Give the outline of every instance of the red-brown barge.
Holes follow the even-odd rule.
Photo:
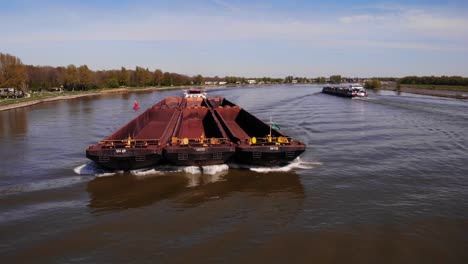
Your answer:
[[[138,169],[153,166],[161,162],[163,158],[162,152],[166,143],[170,138],[177,123],[177,119],[179,115],[182,98],[175,97],[171,97],[163,100],[149,109],[105,139],[101,141],[96,145],[89,146],[86,152],[86,156],[104,168],[120,170],[127,170]]]
[[[184,99],[183,106],[175,129],[170,142],[165,148],[164,153],[164,157],[171,163],[177,165],[190,166],[194,165],[197,166],[223,164],[231,158],[235,151],[235,145],[228,139],[224,130],[212,111],[208,106],[204,97],[189,97]]]
[[[239,163],[267,166],[284,165],[293,160],[305,151],[305,146],[302,142],[296,141],[272,128],[272,124],[269,125],[263,122],[250,113],[222,97],[212,97],[208,99],[210,104],[226,131],[229,137],[236,145],[235,161]]]
[[[231,161],[247,164],[272,166],[287,164],[305,151],[305,144],[286,136],[274,129],[245,110],[221,97],[214,97],[206,98],[206,93],[195,90],[190,90],[186,92],[185,98],[173,97],[166,98],[147,110],[110,136],[87,149],[86,156],[104,168],[123,170],[128,170],[144,168],[163,163],[186,166],[199,166],[221,164]]]

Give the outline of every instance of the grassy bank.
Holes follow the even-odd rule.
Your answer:
[[[451,91],[455,91],[468,92],[468,86],[462,86],[442,85],[432,85],[412,84],[401,84],[402,89],[403,88],[410,88],[423,89],[430,90]],[[392,84],[390,85],[385,85],[381,88],[392,90],[396,90],[396,84]]]
[[[72,99],[81,97],[111,94],[117,93],[138,92],[148,91],[163,90],[182,89],[186,89],[194,86],[172,86],[168,87],[135,87],[115,88],[93,89],[94,90],[81,91],[50,92],[34,93],[29,98],[6,99],[0,99],[0,111],[6,110],[33,105],[39,103],[60,100]],[[200,86],[199,88],[205,88]]]
[[[441,97],[461,99],[468,99],[468,87],[462,86],[433,85],[401,85],[399,92],[425,95]],[[382,89],[387,90],[391,90],[396,91],[396,85],[387,85],[382,87]]]
[[[111,88],[97,89],[82,91],[49,92],[37,93],[32,94],[30,98],[6,99],[0,99],[0,111],[23,107],[45,102],[60,100],[72,99],[81,97],[103,95],[117,93],[137,92],[170,90],[196,88],[201,89],[211,88],[230,87],[247,86],[251,86],[253,85],[241,84],[242,85],[236,84],[232,85],[219,86],[215,85],[202,85],[196,86],[192,85],[186,86],[163,86],[141,87],[133,87]],[[256,84],[258,86],[275,85],[277,84]]]
[[[114,88],[95,89],[83,91],[73,91],[55,92],[51,92],[33,93],[30,97],[26,98],[8,99],[0,99],[0,106],[9,106],[21,104],[26,104],[29,102],[35,102],[50,101],[54,99],[68,99],[86,96],[99,95],[117,93],[135,92],[142,91],[165,90],[174,89],[178,89],[187,88],[187,86],[174,86],[170,87],[136,87]]]
[[[0,99],[0,106],[11,105],[21,103],[29,102],[37,100],[43,100],[52,98],[60,96],[72,96],[76,95],[85,94],[85,92],[77,91],[75,92],[60,92],[62,93],[54,92],[50,92],[38,94],[32,94],[30,97],[26,98],[6,99]],[[93,93],[93,91],[89,91],[86,93]],[[98,93],[96,90],[94,93]]]

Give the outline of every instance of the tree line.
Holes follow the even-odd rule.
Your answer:
[[[203,84],[203,77],[199,76],[192,77],[181,74],[169,72],[164,72],[159,69],[151,71],[147,68],[137,66],[135,69],[127,69],[123,67],[119,70],[105,70],[93,71],[89,69],[87,65],[82,65],[78,67],[71,65],[64,67],[36,66],[28,65],[25,66],[27,79],[25,80],[29,89],[34,90],[46,90],[55,87],[61,87],[66,90],[86,90],[100,88],[134,87],[155,86],[165,86],[199,84]]]
[[[99,88],[135,87],[154,86],[172,86],[195,85],[202,85],[206,82],[217,83],[223,82],[226,84],[242,84],[251,83],[250,80],[255,80],[256,84],[285,83],[325,83],[327,78],[323,77],[312,79],[305,77],[286,76],[285,78],[273,78],[269,77],[251,78],[233,76],[217,77],[205,77],[200,74],[193,76],[170,72],[164,72],[159,69],[151,71],[147,68],[137,66],[135,69],[129,69],[122,67],[118,70],[100,70],[96,71],[90,70],[87,65],[76,66],[72,64],[65,67],[61,66],[57,67],[45,66],[24,65],[20,59],[12,55],[0,53],[0,87],[18,88],[24,92],[32,91],[47,90],[54,88],[61,88],[65,90],[78,90],[82,91]],[[341,80],[341,75],[335,75],[330,78],[335,82],[339,83]]]
[[[439,76],[441,77],[433,76],[424,76],[420,77],[416,76],[409,76],[399,79],[400,84],[413,84],[434,85],[451,85],[468,86],[468,78],[463,77],[459,76]]]
[[[8,54],[4,54],[0,53],[0,87],[6,87],[25,88],[26,83],[27,75],[26,69],[20,59],[14,56]]]
[[[147,68],[137,66],[135,69],[126,69],[124,66],[117,70],[103,70],[93,71],[89,69],[87,65],[76,66],[72,64],[65,67],[59,67],[24,65],[20,59],[12,55],[0,53],[0,88],[17,88],[24,92],[32,90],[48,90],[52,88],[62,88],[65,90],[86,90],[100,88],[135,87],[154,86],[167,86],[200,85],[205,84],[206,81],[213,82],[224,82],[227,84],[244,84],[253,79],[258,83],[321,83],[330,82],[334,83],[349,82],[354,81],[340,76],[342,75],[331,75],[328,81],[325,77],[320,77],[313,79],[302,77],[287,76],[284,78],[272,78],[268,77],[256,78],[249,78],[232,76],[220,77],[204,77],[200,74],[193,76],[170,72],[164,72],[159,69],[152,71]],[[454,85],[468,85],[468,79],[460,76],[425,76],[421,77],[415,76],[409,76],[401,78],[386,77],[384,78],[373,78],[372,82],[366,83],[366,87],[380,87],[381,84],[373,80],[390,81],[396,81],[402,84]]]
[[[46,90],[53,88],[62,88],[65,90],[73,91],[78,90],[82,91],[99,88],[135,87],[156,86],[172,86],[195,85],[204,85],[205,81],[218,82],[222,81],[230,84],[247,83],[247,79],[254,79],[258,82],[271,83],[284,83],[284,79],[267,77],[259,78],[249,78],[232,76],[220,77],[204,77],[200,74],[192,76],[171,72],[164,72],[159,69],[152,71],[147,68],[137,66],[135,69],[129,69],[122,67],[118,70],[100,70],[96,71],[90,70],[87,65],[76,66],[72,64],[65,67],[38,66],[30,65],[24,65],[20,59],[12,55],[0,53],[0,87],[13,88],[17,88],[25,92],[31,91]]]

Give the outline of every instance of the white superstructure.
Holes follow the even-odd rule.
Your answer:
[[[184,92],[185,98],[202,98],[206,99],[207,95],[206,91],[202,90],[194,89],[189,89]]]

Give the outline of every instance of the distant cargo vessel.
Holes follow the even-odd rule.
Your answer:
[[[328,94],[344,97],[354,98],[361,97],[367,97],[368,95],[365,90],[361,85],[355,84],[351,84],[353,85],[345,86],[328,86],[323,88],[322,91],[323,93]]]
[[[190,166],[199,166],[221,164],[233,161],[238,163],[260,165],[283,165],[293,160],[305,150],[305,145],[301,141],[296,141],[272,128],[272,123],[265,123],[238,106],[222,97],[208,97],[205,91],[192,89],[185,92],[185,97],[168,97],[147,110],[110,136],[95,145],[89,146],[86,152],[86,156],[104,168],[120,170],[128,170],[144,168],[166,163],[175,165]]]

